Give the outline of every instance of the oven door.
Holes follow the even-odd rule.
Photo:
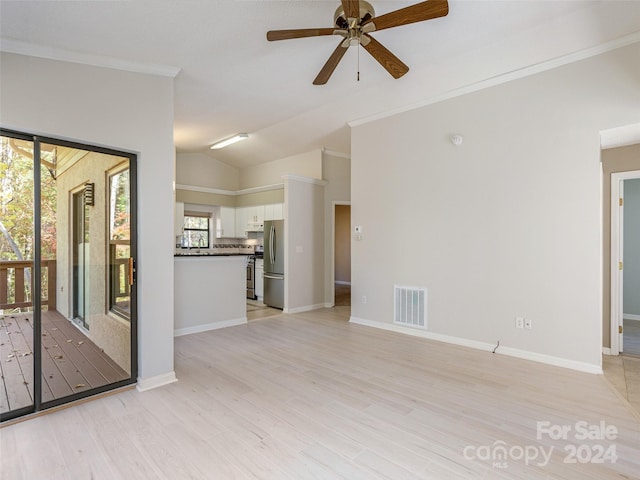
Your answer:
[[[246,274],[246,287],[247,291],[246,295],[247,299],[257,300],[255,293],[255,260],[252,258],[250,258],[247,263]]]

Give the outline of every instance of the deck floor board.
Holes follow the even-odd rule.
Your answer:
[[[33,356],[29,354],[32,350],[29,346],[29,338],[25,338],[25,333],[21,327],[18,316],[11,316],[3,319],[1,324],[0,353],[4,394],[9,408],[20,408],[31,404],[33,400],[32,371]]]
[[[42,311],[42,403],[129,378],[128,374],[111,359],[105,352],[60,314],[54,311]],[[0,366],[2,377],[0,388],[0,414],[33,404],[33,332],[32,313],[0,315]]]

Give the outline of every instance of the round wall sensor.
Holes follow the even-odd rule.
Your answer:
[[[456,134],[451,137],[451,141],[453,145],[458,146],[459,146],[463,143],[463,139],[462,135]]]

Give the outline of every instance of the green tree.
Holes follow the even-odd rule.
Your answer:
[[[33,146],[32,142],[2,137],[0,147],[0,261],[29,260],[33,258],[34,247],[34,199]],[[42,258],[56,258],[56,190],[55,171],[50,167],[55,165],[55,149],[42,153],[40,193],[41,191]]]

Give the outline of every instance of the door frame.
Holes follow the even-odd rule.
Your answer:
[[[624,262],[624,245],[623,235],[624,229],[624,205],[620,205],[620,199],[624,199],[624,180],[640,179],[640,170],[632,170],[634,171],[616,172],[611,173],[611,257],[610,268],[611,276],[610,295],[611,303],[610,324],[611,332],[610,355],[619,355],[623,350],[623,333],[619,331],[623,323],[623,283],[624,263],[620,269],[619,262]]]
[[[81,230],[83,237],[85,232],[84,229],[86,221],[85,217],[86,209],[84,203],[84,186],[81,186],[69,192],[71,199],[71,221],[69,225],[70,229],[70,257],[71,261],[69,266],[71,271],[70,277],[71,283],[69,291],[71,304],[71,316],[73,321],[87,330],[85,314],[86,300],[86,283],[85,272],[82,272],[82,290],[80,293],[79,280],[80,275],[78,266],[80,253],[82,254],[83,260],[82,264],[84,269],[86,260],[85,256],[84,245],[81,252],[77,243],[78,239],[77,236]],[[80,217],[79,207],[80,203],[83,209],[82,214],[83,225],[80,228],[79,215]],[[78,306],[80,294],[82,294],[82,315],[79,311]]]

